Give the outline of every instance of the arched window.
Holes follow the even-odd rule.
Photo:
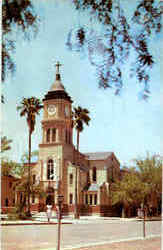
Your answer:
[[[49,142],[50,142],[50,127],[47,131],[46,137],[46,141]]]
[[[92,205],[92,194],[90,194],[90,205]]]
[[[69,203],[72,204],[73,202],[73,194],[70,194],[70,198]]]
[[[53,128],[52,131],[52,142],[55,142],[56,140],[56,128]]]
[[[54,170],[53,161],[51,158],[49,161],[48,159],[47,168],[47,179],[49,180],[53,180],[54,179],[54,175],[52,174],[54,174]]]
[[[70,174],[70,184],[73,184],[73,174]]]
[[[93,181],[96,181],[96,167],[93,167],[93,176],[92,177]]]

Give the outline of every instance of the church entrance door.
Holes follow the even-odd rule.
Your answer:
[[[47,198],[46,199],[46,206],[47,204],[50,205],[54,205],[54,194],[52,195],[53,194],[48,194]]]
[[[49,204],[47,205],[52,205],[53,207],[54,203],[54,189],[50,187],[47,189],[46,205]]]

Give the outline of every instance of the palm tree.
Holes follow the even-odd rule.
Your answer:
[[[80,132],[82,132],[84,128],[84,124],[89,125],[90,118],[88,114],[89,114],[89,111],[86,109],[82,109],[79,105],[76,109],[74,106],[72,114],[73,118],[73,127],[76,129],[77,133],[77,155],[79,152],[79,140]],[[77,198],[78,200],[77,193],[77,180],[78,170],[76,165],[76,171],[75,188],[75,218],[79,218],[77,204]],[[77,160],[77,165],[78,163],[78,158]]]
[[[10,143],[12,143],[12,140],[11,139],[7,139],[7,138],[8,137],[5,136],[1,137],[1,153],[2,153],[11,149]]]
[[[27,212],[29,216],[31,215],[30,212],[30,172],[31,154],[31,136],[35,128],[36,115],[38,115],[40,110],[43,108],[43,105],[42,105],[40,100],[35,97],[30,97],[32,98],[23,98],[22,102],[21,100],[21,105],[17,107],[18,112],[20,109],[20,116],[26,116],[27,123],[29,131],[29,144],[28,165],[29,163],[28,170],[28,210]]]

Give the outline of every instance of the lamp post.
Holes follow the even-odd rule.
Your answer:
[[[145,228],[146,230],[145,225],[145,221],[146,217],[145,219],[146,215],[146,209],[144,203],[142,203],[141,206],[141,214],[142,212],[141,216],[143,217],[143,236],[145,239],[146,235],[146,231]]]
[[[145,221],[146,217],[145,219],[146,215],[146,209],[144,205],[143,208],[143,236],[145,239],[146,235],[145,225]]]
[[[57,250],[60,250],[60,239],[61,225],[61,211],[62,205],[64,198],[64,196],[59,194],[58,195],[57,199],[58,197],[58,239],[57,246]]]
[[[60,243],[61,227],[61,221],[62,209],[62,205],[64,200],[64,196],[62,195],[61,194],[61,173],[60,166],[61,168],[60,160],[61,160],[59,156],[58,158],[58,177],[56,178],[57,190],[58,195],[57,197],[58,213],[58,230],[57,245],[57,250],[60,250]]]
[[[78,148],[76,153],[77,155],[77,157],[75,157],[75,147],[74,149],[74,153],[73,151],[74,155],[74,159],[73,159],[74,161],[72,165],[75,167],[75,202],[74,217],[75,219],[79,219],[80,216],[79,215],[78,200],[78,176],[79,178],[78,172],[79,174],[78,167],[80,170],[79,161],[79,153]]]
[[[75,167],[75,205],[74,209],[75,207],[74,212],[74,217],[75,219],[79,219],[80,215],[79,215],[78,200],[78,168],[80,168],[80,167],[76,165],[78,164],[73,163],[72,166]]]
[[[78,193],[77,185],[77,181],[78,175],[77,177],[78,174],[77,167],[76,165],[75,174],[75,219],[79,218],[78,217],[78,205],[77,198],[78,200],[77,191]]]

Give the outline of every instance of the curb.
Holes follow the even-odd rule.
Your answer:
[[[59,223],[57,222],[51,222],[49,223],[45,221],[41,222],[37,221],[29,222],[29,223],[24,221],[20,222],[21,223],[14,221],[16,222],[6,221],[1,220],[1,221],[0,225],[3,226],[16,226],[20,225],[18,226],[25,225],[56,225]],[[137,222],[143,222],[143,219],[126,219],[128,220],[122,219],[104,219],[105,221],[124,222],[134,222],[132,221]],[[77,221],[80,222],[78,223],[76,223],[76,221],[61,222],[61,224],[81,224],[79,223],[81,222],[85,222],[84,220]],[[162,221],[162,219],[146,219],[145,222],[156,221]],[[93,222],[93,220],[90,221]],[[87,222],[88,220],[85,221]],[[80,223],[82,224],[84,223]]]
[[[3,224],[5,223],[1,224],[0,225],[3,226],[22,226],[27,225],[25,226],[32,225],[57,225],[59,224],[55,222],[47,223],[49,222],[45,223],[47,222],[41,223],[42,222],[38,223],[40,222],[36,223],[31,223],[33,222],[29,223],[9,223]],[[62,222],[64,223],[60,223],[63,224],[74,224],[70,222]]]

